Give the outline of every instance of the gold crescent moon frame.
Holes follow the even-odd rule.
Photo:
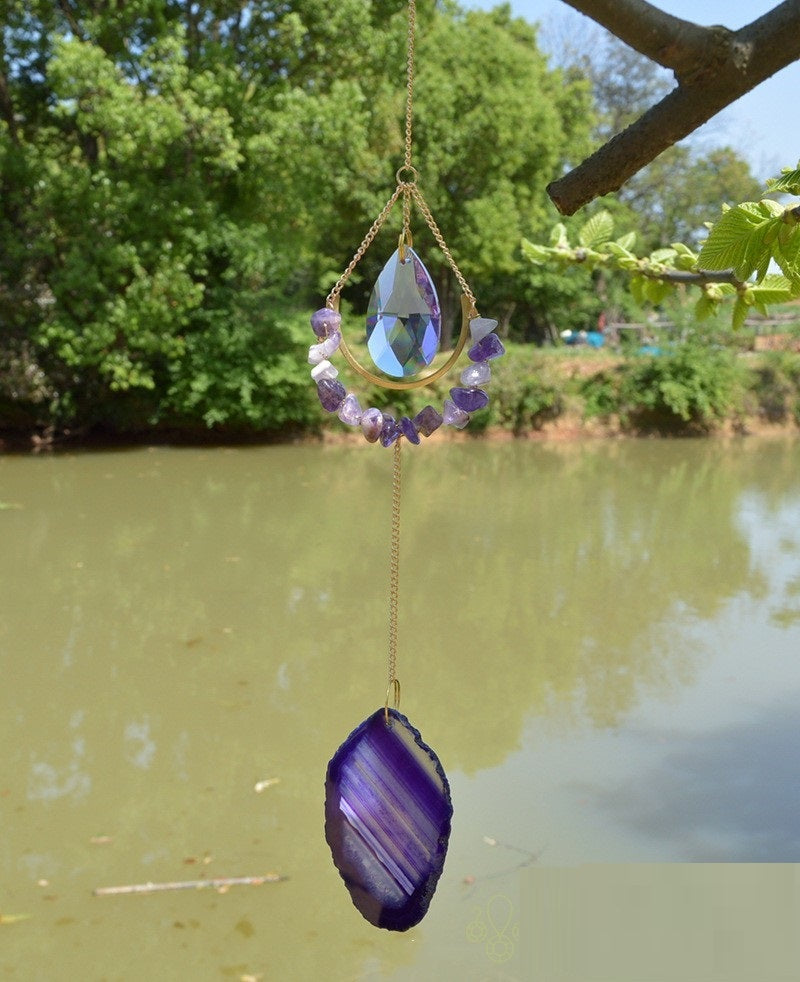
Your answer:
[[[362,366],[353,355],[346,343],[343,330],[339,348],[348,364],[359,374],[368,381],[380,387],[395,390],[411,390],[429,385],[446,375],[453,367],[464,349],[469,333],[469,319],[479,316],[471,299],[461,294],[462,322],[460,334],[452,353],[444,365],[427,375],[407,381],[399,381],[375,374]],[[339,300],[337,295],[329,305],[338,312]]]

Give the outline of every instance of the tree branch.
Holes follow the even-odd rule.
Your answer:
[[[598,196],[618,190],[623,183],[670,146],[684,138],[716,114],[782,68],[800,58],[800,0],[785,0],[771,11],[736,32],[720,27],[705,28],[667,15],[641,0],[564,0],[576,9],[589,15],[634,48],[675,71],[679,85],[661,101],[568,174],[548,185],[547,191],[561,214],[570,215]]]
[[[643,55],[667,68],[680,72],[686,59],[696,59],[696,50],[706,48],[708,29],[666,13],[644,0],[563,0],[570,6],[590,18]]]
[[[647,278],[677,284],[702,286],[707,284],[718,283],[730,284],[738,290],[745,288],[747,284],[738,279],[732,270],[717,271],[701,270],[694,271],[666,270],[659,272],[644,270],[640,270],[641,275]]]

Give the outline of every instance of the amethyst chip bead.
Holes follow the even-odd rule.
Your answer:
[[[373,443],[379,439],[384,423],[383,414],[378,408],[369,408],[363,414],[360,421],[360,425],[365,438],[368,442]]]
[[[427,405],[413,418],[413,422],[418,432],[427,438],[443,424],[443,416],[431,405]]]
[[[419,445],[420,441],[420,437],[416,427],[411,419],[404,415],[399,421],[399,427],[402,433],[411,444]]]
[[[474,362],[478,362],[487,361],[501,356],[505,353],[505,349],[502,343],[496,334],[488,334],[469,349],[468,354],[469,359]]]
[[[487,361],[481,361],[469,365],[462,373],[460,379],[462,386],[472,388],[483,385],[488,384],[491,379],[491,368]]]
[[[331,413],[337,411],[342,404],[347,394],[343,385],[336,380],[323,378],[317,384],[317,390],[321,405],[326,411]]]
[[[468,413],[462,410],[450,399],[445,399],[443,410],[443,420],[444,424],[452,426],[458,429],[463,429],[468,423],[470,418]]]
[[[363,413],[357,397],[353,394],[349,393],[345,397],[338,411],[339,419],[346,424],[352,426],[356,426],[360,423]]]
[[[461,388],[455,387],[450,390],[451,398],[457,407],[465,412],[470,413],[477,411],[486,407],[489,402],[489,398],[487,394],[484,390],[476,388]]]
[[[341,316],[339,312],[329,308],[321,308],[314,313],[311,318],[311,326],[314,333],[318,338],[322,339],[340,330],[341,322]]]
[[[400,428],[394,418],[388,414],[383,414],[383,424],[379,438],[382,446],[387,447],[394,443],[398,439],[401,434]]]

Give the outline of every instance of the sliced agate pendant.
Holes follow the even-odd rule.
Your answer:
[[[441,336],[441,314],[437,292],[431,277],[418,255],[410,246],[405,245],[403,259],[398,249],[393,253],[380,273],[372,291],[367,313],[367,346],[374,365],[387,375],[398,378],[415,375],[431,363],[439,348]]]
[[[335,863],[357,909],[374,926],[403,932],[418,923],[427,911],[445,862],[453,812],[448,782],[437,755],[423,742],[418,731],[396,709],[380,709],[358,726],[343,743],[329,763],[326,780],[325,833]]]

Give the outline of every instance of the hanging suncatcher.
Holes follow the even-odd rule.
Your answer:
[[[396,672],[401,470],[402,441],[417,445],[444,424],[462,430],[473,413],[489,405],[485,387],[491,379],[490,362],[505,352],[494,330],[498,322],[478,316],[476,300],[457,265],[418,186],[419,175],[412,163],[412,126],[416,0],[408,0],[407,85],[404,162],[396,173],[396,188],[311,323],[318,341],[309,348],[311,371],[322,407],[352,428],[359,427],[367,441],[393,447],[392,506],[389,597],[388,682],[385,704],[357,726],[335,753],[326,769],[325,832],[335,863],[359,912],[373,925],[403,932],[419,922],[427,911],[445,861],[453,812],[448,781],[438,758],[399,709],[400,685]],[[400,198],[402,202],[402,225],[397,249],[389,258],[373,287],[366,318],[367,347],[377,372],[361,366],[346,345],[338,306],[341,291]],[[338,371],[330,359],[338,350],[358,375],[383,388],[401,390],[428,386],[453,369],[469,338],[468,365],[440,411],[428,404],[415,416],[396,419],[376,408],[362,408],[359,398],[337,381]],[[425,266],[413,248],[410,212],[417,207],[461,287],[462,325],[454,350],[440,367],[431,367],[438,353],[442,335],[441,312],[436,288]]]

